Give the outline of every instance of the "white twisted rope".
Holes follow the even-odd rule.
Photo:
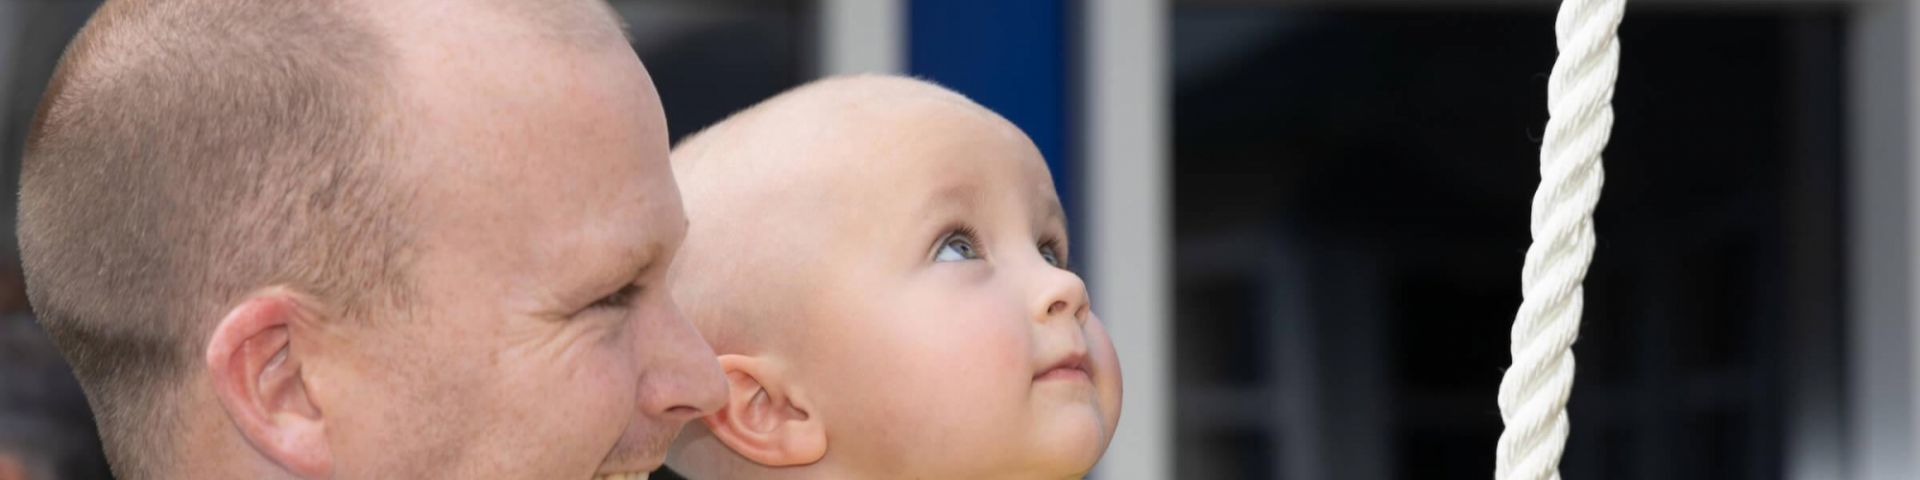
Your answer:
[[[1524,297],[1510,334],[1513,364],[1504,374],[1497,399],[1506,428],[1498,442],[1495,479],[1501,480],[1559,480],[1558,466],[1569,430],[1565,408],[1574,380],[1574,359],[1570,348],[1578,333],[1584,298],[1582,286],[1594,249],[1595,240],[1591,217],[1604,180],[1601,157],[1613,123],[1611,104],[1618,65],[1617,27],[1623,14],[1625,0],[1564,0],[1556,20],[1556,39],[1560,54],[1552,70],[1548,86],[1549,120],[1544,134],[1541,159],[1541,183],[1532,202],[1531,233],[1534,242],[1527,253],[1522,278]]]

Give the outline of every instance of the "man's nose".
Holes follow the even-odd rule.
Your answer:
[[[636,346],[640,351],[634,356],[641,361],[640,400],[641,413],[668,421],[684,422],[713,413],[724,404],[727,386],[713,350],[696,329],[681,313],[678,307],[670,302],[658,312],[656,321],[640,322],[645,328],[635,328]]]

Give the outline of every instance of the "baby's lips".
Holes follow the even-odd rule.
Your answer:
[[[1092,372],[1088,363],[1088,357],[1084,348],[1075,348],[1037,372],[1034,377],[1036,381],[1040,380],[1082,378],[1091,379]]]

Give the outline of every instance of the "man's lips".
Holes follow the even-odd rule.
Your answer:
[[[1090,373],[1087,369],[1087,355],[1083,352],[1076,352],[1062,358],[1033,376],[1035,382],[1041,381],[1064,380],[1090,381]]]
[[[605,474],[595,476],[593,480],[646,480],[650,477],[650,472],[630,472],[628,473]]]

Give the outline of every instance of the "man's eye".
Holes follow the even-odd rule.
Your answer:
[[[934,260],[938,262],[953,262],[979,259],[980,255],[973,238],[973,234],[965,231],[957,231],[949,234],[941,240],[939,248],[936,252]]]
[[[1065,259],[1057,253],[1057,249],[1054,245],[1050,244],[1043,244],[1039,246],[1039,252],[1045,261],[1054,267],[1063,269],[1067,268]]]
[[[589,309],[600,309],[605,308],[614,309],[627,308],[640,291],[639,285],[629,284],[617,291],[599,299],[589,306]]]

